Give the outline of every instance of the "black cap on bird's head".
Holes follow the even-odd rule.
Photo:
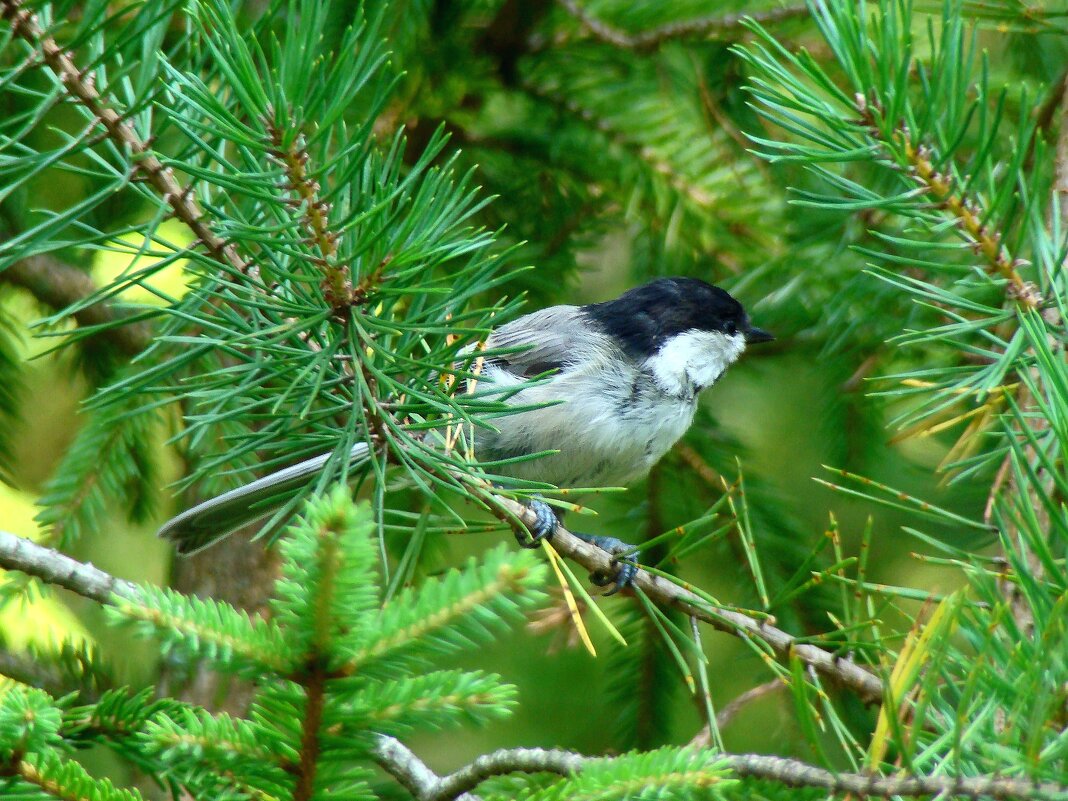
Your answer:
[[[770,333],[752,326],[742,305],[726,291],[699,279],[686,277],[660,278],[630,290],[613,300],[586,306],[584,310],[595,323],[622,342],[625,349],[633,355],[641,357],[653,354],[671,337],[692,330],[717,331],[729,336],[742,335],[749,345],[775,339]]]

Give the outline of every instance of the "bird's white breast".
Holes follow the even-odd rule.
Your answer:
[[[559,453],[499,468],[502,474],[564,486],[602,486],[623,485],[641,478],[691,426],[696,406],[695,392],[667,395],[648,371],[642,370],[632,361],[619,358],[619,353],[605,354],[605,358],[585,361],[579,369],[566,370],[543,383],[521,390],[509,400],[509,404],[520,405],[566,400],[555,405],[492,419],[500,433],[477,435],[477,450],[481,458],[506,458],[546,450],[559,450]],[[489,367],[484,378],[502,387],[522,383],[515,375]]]

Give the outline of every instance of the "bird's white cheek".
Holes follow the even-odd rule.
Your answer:
[[[669,394],[683,394],[711,386],[745,349],[744,335],[728,336],[720,332],[698,331],[689,331],[671,338],[647,363],[661,388]]]

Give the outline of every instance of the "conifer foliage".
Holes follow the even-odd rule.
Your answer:
[[[55,699],[36,689],[13,689],[0,700],[0,741],[3,745],[0,785],[4,798],[45,799],[58,795],[94,801],[126,801],[139,795],[90,778],[65,752],[103,742],[170,787],[202,799],[280,799],[375,798],[371,758],[377,736],[477,723],[507,715],[515,702],[515,689],[496,675],[475,671],[433,670],[433,658],[480,646],[541,601],[546,568],[530,553],[509,554],[502,546],[467,566],[398,595],[382,606],[374,523],[368,504],[355,505],[342,485],[309,506],[281,541],[282,573],[274,588],[269,617],[248,616],[227,605],[146,586],[113,598],[108,610],[111,620],[157,638],[173,660],[204,660],[216,670],[252,678],[256,690],[246,719],[212,713],[189,704],[122,689],[108,691],[92,704],[79,706],[76,698]]]
[[[85,394],[80,423],[39,492],[39,542],[0,530],[0,566],[26,575],[0,584],[0,601],[15,602],[52,583],[92,600],[124,636],[157,643],[172,674],[205,668],[251,688],[248,706],[223,712],[168,685],[123,687],[99,647],[13,652],[0,642],[0,672],[17,682],[0,691],[0,798],[27,801],[418,799],[695,799],[924,796],[1068,801],[1068,478],[1068,301],[1068,48],[1063,8],[1008,0],[750,2],[587,0],[384,0],[380,2],[0,0],[0,479],[19,480],[13,419],[35,413],[22,399],[35,380],[19,339],[52,337]],[[512,545],[533,514],[521,502],[535,494],[566,508],[590,490],[511,480],[473,451],[474,431],[518,410],[477,393],[487,334],[531,301],[569,303],[580,263],[617,247],[621,287],[667,273],[694,275],[729,287],[794,360],[782,387],[824,368],[834,390],[777,400],[753,427],[765,435],[799,407],[835,462],[791,504],[772,482],[804,451],[787,436],[757,455],[726,434],[716,404],[704,404],[687,439],[622,501],[596,498],[624,539],[643,542],[634,586],[608,600],[593,596],[568,561],[598,574],[615,568],[610,556],[561,527],[534,552]],[[283,492],[255,547],[275,547],[279,568],[256,584],[259,612],[229,601],[226,575],[207,594],[121,580],[68,554],[108,539],[110,524],[164,519],[167,475],[182,507],[318,453],[326,469]],[[600,727],[596,756],[549,748],[499,748],[438,776],[407,745],[445,727],[493,725],[518,708],[518,689],[482,665],[486,645],[523,621],[532,630],[564,630],[605,661],[581,674],[581,709],[553,706],[553,737],[571,741],[580,714]],[[757,754],[732,753],[730,724],[750,702],[772,696],[778,718]],[[928,577],[887,578],[869,554],[900,551],[903,538]],[[100,779],[92,755],[108,748],[140,782]],[[864,514],[842,524],[830,497],[864,500]],[[933,494],[948,485],[945,504],[895,485],[902,478]],[[476,531],[506,539],[474,557]],[[92,273],[98,257],[124,266],[108,279]],[[738,645],[724,657],[706,631]],[[558,603],[542,590],[549,575],[559,583]],[[45,317],[26,320],[26,292]]]

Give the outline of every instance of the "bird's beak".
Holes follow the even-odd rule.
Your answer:
[[[774,340],[775,338],[771,333],[762,329],[755,327],[750,327],[745,333],[745,342],[748,344],[755,344],[762,343]]]

